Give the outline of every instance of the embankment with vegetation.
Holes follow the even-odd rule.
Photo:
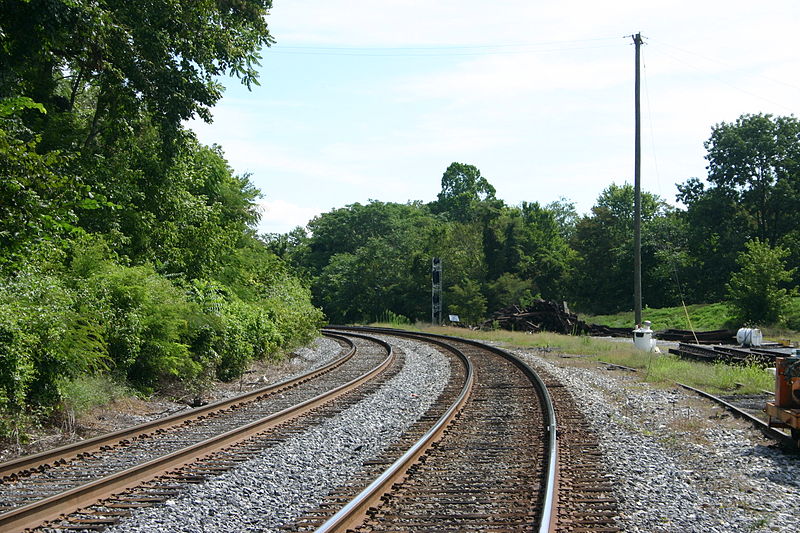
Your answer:
[[[231,73],[249,86],[257,83],[258,53],[272,42],[266,23],[270,0],[253,0],[245,10],[210,2],[96,3],[79,0],[74,2],[6,2],[0,13],[0,337],[0,436],[23,440],[31,425],[56,421],[113,395],[171,390],[178,395],[198,394],[214,380],[230,380],[240,376],[252,360],[278,358],[283,352],[312,338],[323,321],[322,312],[311,304],[309,286],[255,234],[260,195],[247,176],[235,175],[219,146],[203,146],[183,124],[192,117],[210,120],[212,106],[223,96],[219,77]]]

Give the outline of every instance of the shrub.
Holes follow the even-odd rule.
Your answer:
[[[71,379],[64,379],[58,384],[62,399],[59,405],[60,415],[68,432],[74,430],[76,419],[96,407],[104,405],[130,394],[128,389],[112,380],[109,375],[84,375]]]
[[[752,325],[772,325],[782,321],[796,289],[788,290],[783,286],[791,281],[796,269],[786,270],[785,258],[789,255],[789,251],[781,247],[770,247],[769,243],[757,239],[746,242],[744,251],[738,255],[737,260],[741,270],[732,274],[730,281],[727,285],[728,297],[737,319],[742,323]]]
[[[113,366],[112,371],[120,380],[128,382],[142,392],[149,392],[160,383],[176,380],[191,380],[200,374],[201,365],[191,357],[189,349],[189,318],[199,313],[198,305],[188,301],[184,293],[165,278],[159,275],[149,266],[125,267],[108,262],[81,283],[81,292],[102,318],[105,328],[105,339]]]

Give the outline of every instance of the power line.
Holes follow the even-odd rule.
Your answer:
[[[790,112],[794,112],[796,109],[738,86],[716,75],[709,72],[708,69],[689,62],[681,58],[669,53],[657,45],[654,50],[676,62],[688,67],[706,77],[714,80],[739,92],[773,105],[780,107]],[[703,57],[698,54],[691,54],[707,60],[716,62],[721,65],[733,67],[733,65]],[[774,81],[767,77],[759,75],[755,75],[752,77],[759,77],[770,81]],[[799,88],[789,84],[782,83],[788,87],[799,90]],[[671,47],[679,50],[679,48]],[[690,54],[690,52],[684,52]]]
[[[472,45],[445,45],[394,47],[357,47],[335,46],[293,45],[282,46],[278,45],[271,47],[270,53],[276,53],[308,55],[367,56],[383,57],[458,56],[505,55],[557,52],[601,48],[615,46],[615,44],[600,44],[619,39],[609,37],[588,39],[557,41],[547,41],[527,43],[511,43]]]
[[[658,41],[655,41],[656,44],[662,46],[672,49],[687,55],[696,57],[700,59],[726,67],[731,68],[736,68],[742,66],[734,64],[715,58],[710,57],[696,52],[662,42]],[[800,87],[786,82],[782,80],[758,74],[756,76],[771,82],[780,84],[793,89],[800,91]],[[682,62],[680,59],[671,56],[674,60]]]

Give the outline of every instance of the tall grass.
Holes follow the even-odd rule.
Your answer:
[[[688,305],[685,312],[682,306],[668,308],[654,309],[647,308],[643,310],[643,318],[651,321],[654,329],[690,329],[690,322],[692,328],[698,331],[725,329],[737,329],[745,324],[736,323],[731,309],[725,302],[720,303]],[[765,327],[761,326],[762,331],[767,335],[776,338],[796,340],[800,341],[800,297],[794,297],[791,302],[785,314],[782,324]],[[589,323],[601,324],[616,327],[631,327],[634,322],[632,310],[611,315],[581,315],[582,319]],[[687,311],[689,316],[687,321]]]
[[[76,419],[85,414],[95,407],[108,404],[112,401],[132,395],[132,391],[116,382],[107,375],[100,375],[92,376],[86,375],[75,379],[62,381],[58,386],[62,396],[60,408],[62,418],[66,428],[70,431],[74,429]]]
[[[682,359],[674,355],[646,353],[636,349],[631,341],[622,341],[582,336],[568,336],[552,333],[540,333],[532,334],[499,330],[495,331],[475,331],[458,328],[436,327],[417,327],[418,330],[491,342],[503,343],[511,347],[552,349],[562,353],[585,356],[589,360],[603,361],[638,369],[644,381],[663,386],[671,386],[678,382],[713,393],[749,394],[774,389],[774,377],[766,370],[755,365],[745,366],[720,363],[712,364]]]

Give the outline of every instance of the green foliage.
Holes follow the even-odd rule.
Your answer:
[[[79,292],[88,306],[102,319],[113,372],[119,379],[126,380],[141,391],[148,392],[158,384],[172,380],[185,379],[190,380],[198,375],[201,369],[192,358],[188,348],[188,318],[199,312],[196,306],[188,302],[183,292],[148,266],[126,267],[108,262],[100,265],[87,278],[76,280]]]
[[[326,314],[333,323],[346,323],[371,320],[387,309],[402,315],[416,318],[430,312],[430,282],[429,275],[432,242],[437,238],[441,223],[422,206],[415,204],[385,204],[378,201],[364,206],[356,204],[324,214],[308,224],[312,234],[292,257],[297,266],[315,276],[314,293],[315,302],[324,308]]]
[[[59,255],[50,251],[38,250],[33,253],[16,275],[0,281],[0,410],[16,417],[27,409],[38,410],[39,405],[50,409],[60,400],[59,381],[64,376],[71,377],[102,369],[106,366],[107,354],[101,338],[97,337],[98,329],[89,316],[82,316],[76,310],[80,300],[77,292],[65,283],[58,270]]]
[[[74,209],[82,205],[89,206],[91,198],[80,198],[87,191],[68,170],[70,158],[58,151],[42,151],[38,149],[41,138],[23,124],[21,116],[25,110],[35,110],[44,114],[44,107],[26,97],[11,98],[0,98],[0,193],[0,270],[12,271],[18,267],[28,248],[44,241],[56,244],[70,233],[76,231]]]
[[[101,406],[129,395],[130,391],[105,375],[83,375],[70,379],[64,379],[58,384],[62,399],[61,404],[62,410],[71,420],[90,411],[94,407]]]
[[[514,304],[525,306],[530,305],[534,299],[540,296],[533,293],[533,285],[531,281],[522,279],[514,274],[504,273],[496,280],[487,285],[492,298],[489,302],[489,309],[499,309]]]
[[[716,303],[714,304],[697,304],[687,305],[686,312],[682,306],[659,308],[647,308],[642,311],[644,319],[652,321],[654,330],[669,329],[690,329],[690,324],[686,319],[687,312],[692,326],[697,331],[725,329],[734,326],[731,308],[725,303]],[[634,311],[626,311],[611,315],[586,315],[581,317],[588,322],[617,327],[633,327],[634,321]]]
[[[474,165],[452,162],[448,167],[441,178],[441,191],[438,196],[438,200],[434,207],[435,212],[446,214],[452,220],[463,222],[468,222],[475,219],[479,212],[479,208],[482,203],[491,205],[495,198],[495,189]]]
[[[600,196],[590,216],[584,216],[578,221],[571,243],[577,254],[573,264],[574,269],[570,297],[581,310],[592,313],[610,313],[633,306],[633,255],[634,191],[631,185],[616,186],[612,184]],[[680,249],[680,227],[665,202],[655,195],[648,193],[642,193],[642,204],[642,272],[645,304],[662,305],[676,303],[675,294],[669,289],[676,286],[670,276],[675,266],[673,259],[676,255],[675,248]]]
[[[705,144],[708,151],[708,187],[698,179],[693,178],[680,185],[678,199],[687,206],[686,213],[689,251],[693,264],[687,277],[695,299],[714,300],[724,298],[726,288],[718,280],[727,279],[737,268],[736,259],[747,241],[756,238],[785,246],[791,249],[790,266],[800,266],[800,250],[795,246],[800,229],[800,221],[790,214],[795,210],[800,193],[800,121],[794,117],[776,117],[766,114],[740,116],[734,123],[721,123],[713,127],[711,136]]]
[[[482,321],[486,314],[487,308],[487,304],[485,296],[481,293],[479,284],[472,279],[468,279],[463,282],[463,285],[455,285],[445,294],[445,304],[448,310],[448,314],[455,314],[459,316],[461,322],[468,324],[475,325]]]
[[[215,377],[235,379],[253,359],[270,358],[313,337],[324,317],[312,304],[309,288],[255,236],[260,193],[246,176],[236,176],[218,146],[203,146],[180,124],[196,114],[207,120],[223,89],[216,78],[228,72],[249,86],[256,85],[259,51],[273,42],[265,23],[271,0],[220,1],[91,2],[84,0],[0,0],[0,327],[0,432],[21,434],[23,425],[58,410],[78,411],[96,400],[87,399],[105,379],[146,393],[169,384],[199,389]]]
[[[15,87],[49,107],[50,102],[71,110],[83,92],[94,93],[90,138],[110,120],[142,105],[174,126],[196,113],[206,119],[210,119],[209,108],[221,98],[221,88],[214,78],[227,72],[238,77],[249,86],[257,83],[258,50],[272,42],[265,22],[271,0],[249,0],[245,2],[171,1],[161,0],[147,3],[116,1],[99,3],[82,0],[6,0],[0,7],[0,24],[5,45],[0,49],[0,62],[5,71],[0,79],[0,96]]]
[[[785,260],[789,253],[786,249],[779,247],[771,247],[768,242],[762,242],[757,238],[745,243],[745,250],[737,258],[737,263],[740,267],[739,271],[733,273],[727,286],[728,298],[734,310],[736,318],[746,325],[771,325],[783,321],[792,297],[796,292],[795,287],[790,290],[785,287],[792,279],[796,269],[786,269]]]
[[[395,313],[389,310],[386,310],[377,317],[376,322],[379,323],[384,323],[394,327],[401,326],[410,325],[411,321],[406,317]]]

